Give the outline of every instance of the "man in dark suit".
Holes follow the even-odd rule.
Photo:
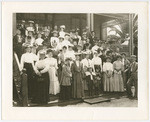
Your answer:
[[[131,64],[128,70],[129,70],[130,74],[129,81],[128,79],[127,86],[127,94],[129,98],[132,97],[133,98],[137,98],[138,96],[138,65],[136,61],[136,57],[137,56],[133,55],[131,57]]]

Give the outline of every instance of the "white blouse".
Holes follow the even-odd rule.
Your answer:
[[[33,53],[27,53],[29,52],[25,53],[21,56],[21,63],[20,61],[21,69],[22,70],[24,66],[24,63],[30,63],[34,66],[35,65],[33,65],[35,60],[35,55],[34,57]]]
[[[103,67],[103,71],[106,72],[108,70],[113,71],[113,64],[109,62],[105,62],[107,63],[104,63]]]
[[[92,60],[93,65],[102,65],[102,61],[100,57],[94,57]]]
[[[92,61],[89,59],[84,58],[81,62],[83,64],[83,68],[86,67],[93,67],[93,69],[94,69]]]
[[[36,62],[34,69],[36,73],[40,70],[38,69],[43,69],[39,72],[44,73],[48,72],[49,68],[46,62],[46,59],[42,60],[40,60]]]
[[[46,65],[49,67],[55,67],[53,68],[58,69],[57,60],[54,58],[46,58],[45,61],[46,61]]]
[[[42,45],[43,40],[44,41],[42,38],[37,38],[35,41],[36,44],[38,45]]]

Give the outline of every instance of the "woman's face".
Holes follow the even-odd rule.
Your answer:
[[[106,62],[111,62],[111,60],[109,59],[107,59]]]
[[[56,37],[59,35],[56,33],[54,33],[53,36]]]
[[[63,38],[59,38],[59,41],[62,42],[63,42],[64,39]]]
[[[30,30],[28,33],[29,36],[33,36],[32,32]]]
[[[76,55],[76,60],[80,60],[80,56],[78,55]]]
[[[45,58],[45,54],[40,54],[40,58],[43,59]]]
[[[50,52],[48,54],[49,57],[52,57],[54,55],[52,54],[54,53]]]
[[[38,34],[38,38],[41,38],[41,34]]]
[[[29,46],[27,49],[26,47],[26,52],[30,52],[29,53],[31,52],[31,48]]]

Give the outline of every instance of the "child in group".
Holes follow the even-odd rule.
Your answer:
[[[94,85],[95,95],[99,95],[101,88],[101,72],[99,67],[95,67],[95,72]]]
[[[60,100],[69,100],[71,97],[71,78],[72,76],[70,64],[70,60],[71,59],[67,58],[65,59],[65,63],[62,68],[62,72],[60,84],[61,86],[60,96]]]
[[[89,96],[93,96],[93,86],[94,78],[96,74],[93,72],[93,68],[92,67],[88,67],[87,71],[85,73],[86,77],[86,81],[88,85]]]

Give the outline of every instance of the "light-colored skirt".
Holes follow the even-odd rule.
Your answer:
[[[49,72],[48,70],[50,83],[49,90],[49,94],[51,94],[55,95],[59,93],[60,91],[60,85],[58,79],[58,77],[56,75],[56,71],[55,67],[50,67]]]
[[[119,74],[114,72],[114,78],[113,76],[114,82],[114,91],[119,92],[123,92],[124,91],[124,87],[122,75],[121,73]]]
[[[111,78],[107,77],[106,73],[104,73],[103,82],[103,87],[104,91],[109,92],[113,92],[114,90],[114,84],[113,77],[109,77]]]

